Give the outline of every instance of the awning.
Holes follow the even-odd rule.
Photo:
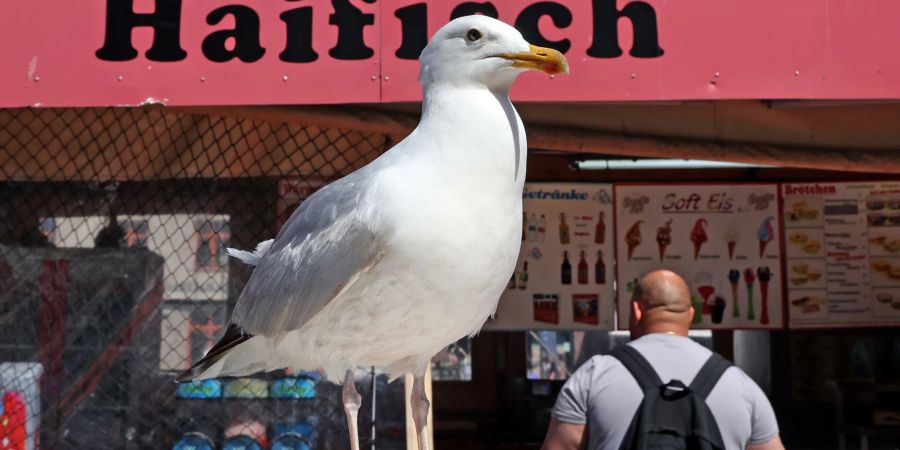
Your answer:
[[[7,180],[34,181],[112,180],[133,181],[194,177],[227,178],[316,174],[327,179],[350,173],[373,159],[412,130],[419,119],[415,105],[350,105],[346,106],[244,107],[171,107],[0,109],[0,177]],[[530,149],[610,156],[700,159],[849,172],[900,173],[900,128],[884,126],[900,118],[900,105],[838,105],[797,108],[771,108],[759,102],[736,102],[720,104],[593,105],[525,104],[519,107],[526,124]]]

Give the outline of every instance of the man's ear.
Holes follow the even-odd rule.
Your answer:
[[[638,301],[633,300],[631,303],[632,311],[633,315],[637,322],[640,322],[642,318],[643,312],[640,305]]]

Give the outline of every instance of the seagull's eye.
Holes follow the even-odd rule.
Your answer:
[[[477,29],[474,28],[469,30],[468,31],[466,35],[467,39],[471,42],[474,42],[482,38],[482,33]]]

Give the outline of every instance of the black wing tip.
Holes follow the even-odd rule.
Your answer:
[[[176,383],[184,383],[193,381],[225,355],[229,350],[254,336],[245,331],[236,324],[230,324],[225,333],[222,337],[203,358],[194,364],[187,370],[177,375],[174,379]]]

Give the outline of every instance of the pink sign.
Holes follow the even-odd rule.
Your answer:
[[[4,67],[0,74],[0,106],[46,105],[50,106],[130,105],[159,102],[171,105],[246,104],[300,104],[380,101],[379,5],[362,1],[334,0],[275,1],[93,0],[79,1],[37,0],[0,2],[0,57]]]
[[[492,15],[517,26],[531,42],[563,50],[570,62],[571,77],[553,79],[537,73],[525,75],[512,92],[515,99],[537,101],[717,100],[722,99],[900,99],[900,29],[892,22],[900,13],[900,4],[891,0],[695,0],[678,2],[663,0],[617,0],[497,1],[487,2],[392,0],[332,0],[276,1],[92,0],[86,1],[36,0],[0,3],[0,57],[2,61],[0,106],[75,106],[162,103],[173,105],[237,104],[292,104],[414,101],[419,99],[417,55],[431,34],[454,16],[476,13]]]

